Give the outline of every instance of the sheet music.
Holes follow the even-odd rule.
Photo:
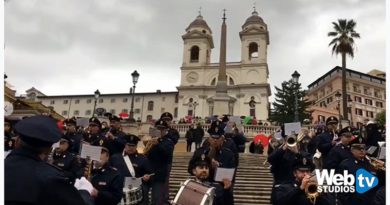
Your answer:
[[[290,135],[294,132],[296,133],[294,134],[299,134],[301,131],[301,123],[299,122],[293,122],[291,123],[285,123],[284,126],[285,131],[285,135]]]
[[[86,159],[84,158],[90,157],[91,160],[95,160],[98,161],[100,160],[101,150],[102,152],[102,147],[98,146],[94,146],[86,144],[82,144],[82,147],[80,157]]]
[[[232,181],[235,170],[235,168],[223,168],[217,167],[215,174],[214,180],[217,181],[222,182],[224,178],[228,179],[228,180]]]
[[[125,177],[125,187],[129,188],[130,189],[136,187],[140,187],[142,183],[142,178],[140,177],[141,178],[129,177]]]
[[[381,160],[386,159],[386,147],[382,147],[381,146],[380,151],[378,158],[379,159]]]

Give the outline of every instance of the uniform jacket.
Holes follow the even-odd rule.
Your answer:
[[[130,157],[130,160],[134,168],[135,172],[135,177],[141,177],[145,175],[146,174],[151,174],[151,169],[150,164],[148,160],[144,155],[136,153],[137,154],[127,155],[124,157]],[[118,169],[118,170],[123,177],[131,177],[130,171],[129,170],[125,162],[124,158],[122,154],[114,154],[110,159],[110,165]]]
[[[114,168],[109,166],[106,164],[100,169],[96,169],[92,171],[92,177],[91,182],[94,187],[98,190],[98,194],[95,200],[95,205],[117,205],[120,201],[122,197],[124,182],[124,178],[120,175],[119,171]]]
[[[70,174],[71,177],[74,177],[74,179],[79,178],[83,175],[83,171],[81,162],[79,160],[76,156],[76,155],[67,151],[63,153],[55,153],[53,156],[53,165],[54,165],[60,168],[66,172]]]
[[[330,151],[324,165],[324,169],[337,169],[340,163],[345,159],[353,157],[350,151],[350,146],[348,145],[339,144],[335,146],[334,146]]]

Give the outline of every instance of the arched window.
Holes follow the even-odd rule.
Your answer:
[[[153,119],[152,115],[147,115],[146,121],[148,122],[152,120]]]
[[[228,85],[235,85],[234,81],[232,77],[229,77],[229,80]]]
[[[254,42],[253,42],[249,44],[249,59],[256,58],[258,57],[258,44]]]
[[[211,85],[215,86],[216,84],[216,78],[215,78],[211,81]]]
[[[154,106],[154,102],[153,101],[149,101],[148,104],[148,111],[153,111]]]
[[[254,96],[251,96],[251,100],[249,102],[249,106],[250,116],[255,117],[255,113],[256,103],[254,99]]]
[[[191,62],[198,62],[199,60],[199,47],[197,46],[193,46],[191,49]]]

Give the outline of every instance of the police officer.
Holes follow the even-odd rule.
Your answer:
[[[18,133],[20,137],[18,139],[19,147],[12,151],[5,160],[5,173],[4,177],[5,183],[5,205],[21,204],[42,205],[50,205],[54,204],[61,205],[67,205],[71,204],[76,205],[85,203],[79,192],[75,188],[69,179],[61,170],[43,161],[50,152],[52,144],[58,141],[61,136],[61,132],[57,126],[56,122],[51,118],[47,116],[34,116],[22,120],[15,125],[15,129]]]
[[[156,121],[155,127],[161,132],[161,137],[154,139],[149,142],[150,149],[147,153],[147,157],[151,165],[154,174],[152,184],[152,204],[163,205],[168,204],[169,196],[169,176],[170,174],[174,147],[177,141],[177,139],[174,133],[170,133],[170,128],[167,122],[160,119]]]
[[[307,196],[305,192],[310,181],[312,176],[311,173],[315,167],[310,158],[302,157],[295,160],[293,170],[294,178],[293,182],[276,185],[274,188],[273,194],[271,198],[273,205],[331,205],[335,205],[335,200],[331,195],[322,193],[314,200],[310,200]]]
[[[142,177],[142,182],[143,198],[141,204],[148,204],[149,200],[149,184],[152,172],[149,162],[145,155],[137,153],[137,145],[140,140],[137,136],[130,134],[126,134],[124,137],[126,144],[122,154],[117,154],[113,155],[110,159],[110,163],[113,167],[117,168],[123,177],[134,177],[138,178]]]
[[[102,146],[102,153],[101,151],[100,161],[95,161],[94,165],[95,169],[91,173],[92,175],[91,182],[94,188],[91,194],[95,201],[95,205],[117,205],[120,201],[122,197],[124,183],[124,179],[121,175],[119,171],[115,168],[109,165],[109,161],[110,155],[108,149]]]
[[[333,148],[332,147],[336,145],[338,138],[337,134],[336,133],[338,123],[338,119],[336,117],[332,116],[326,119],[326,121],[327,131],[324,132],[318,136],[318,149],[321,153],[322,161],[324,165],[325,165],[329,151]]]
[[[76,120],[75,118],[65,119],[64,123],[66,126],[66,131],[62,137],[69,140],[70,146],[68,151],[74,154],[79,154],[80,146],[81,141],[83,138],[82,134],[77,132],[76,129]]]
[[[349,126],[344,128],[340,131],[338,135],[340,138],[340,142],[330,150],[327,158],[324,165],[327,169],[337,169],[340,163],[345,159],[352,157],[350,150],[350,143],[352,139],[352,128]]]
[[[113,115],[109,117],[110,123],[110,127],[107,133],[104,134],[105,138],[104,139],[104,146],[108,148],[110,152],[111,155],[119,153],[123,153],[122,152],[125,146],[126,142],[124,139],[125,133],[121,131],[120,118],[114,115]]]
[[[180,136],[179,132],[175,129],[171,127],[172,122],[173,120],[173,116],[172,114],[168,112],[165,112],[160,116],[160,120],[166,123],[168,127],[168,134],[170,139],[176,144]],[[173,161],[168,162],[171,164],[172,162]]]
[[[70,146],[70,140],[65,138],[61,138],[59,147],[54,151],[53,158],[53,165],[54,165],[60,168],[70,175],[70,177],[74,179],[79,178],[83,175],[83,171],[80,159],[74,154],[68,151]]]
[[[83,137],[83,141],[92,145],[97,146],[103,146],[104,142],[104,135],[103,137],[100,130],[101,128],[101,123],[99,119],[95,117],[93,117],[89,119],[88,133]]]
[[[189,164],[193,167],[189,167],[190,170],[192,170],[191,175],[195,176],[195,181],[205,185],[210,186],[215,188],[215,197],[213,203],[213,205],[222,205],[231,204],[231,201],[227,200],[229,199],[231,183],[229,180],[225,179],[224,178],[222,182],[213,182],[209,180],[210,170],[212,165],[211,164],[211,159],[203,154],[202,155],[191,159],[190,163]]]

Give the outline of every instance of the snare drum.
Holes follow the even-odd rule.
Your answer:
[[[215,188],[199,183],[191,179],[187,179],[182,185],[174,199],[173,204],[178,205],[212,205],[213,203],[214,196],[215,192]]]
[[[135,205],[141,202],[143,198],[142,186],[138,187],[134,187],[130,189],[128,188],[123,188],[123,195],[122,199],[120,203],[120,205]]]

